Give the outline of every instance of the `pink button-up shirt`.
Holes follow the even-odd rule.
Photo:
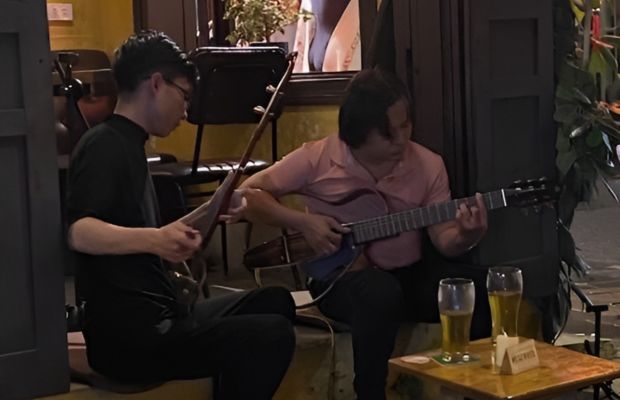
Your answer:
[[[269,176],[275,188],[274,195],[278,197],[290,193],[297,193],[303,195],[309,212],[331,216],[343,223],[353,222],[450,200],[449,182],[443,161],[439,155],[414,142],[409,142],[402,159],[391,173],[377,182],[370,174],[352,155],[347,145],[334,134],[320,140],[307,143],[289,154],[271,168]],[[391,269],[409,265],[421,259],[420,238],[419,231],[404,232],[398,236],[376,241],[368,244],[365,253],[372,263],[383,269]]]

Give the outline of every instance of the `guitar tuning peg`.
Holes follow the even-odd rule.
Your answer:
[[[271,84],[266,87],[266,92],[271,94],[275,93],[276,89],[273,85],[272,85]]]
[[[266,111],[264,107],[260,106],[255,106],[253,109],[254,113],[258,114],[259,115],[263,115],[265,112]]]

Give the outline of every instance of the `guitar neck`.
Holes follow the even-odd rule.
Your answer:
[[[373,218],[348,224],[345,225],[351,228],[354,244],[361,244],[398,235],[399,233],[420,229],[432,225],[455,219],[459,205],[464,203],[469,206],[477,204],[474,196],[465,198],[457,199],[444,203],[435,204],[410,210]],[[504,190],[498,190],[483,194],[483,200],[485,205],[488,210],[502,208],[507,206]]]

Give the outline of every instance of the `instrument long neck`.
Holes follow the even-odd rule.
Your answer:
[[[457,211],[460,205],[464,203],[470,206],[477,204],[474,196],[465,198],[457,199],[444,203],[435,204],[423,207],[360,221],[345,225],[351,228],[354,242],[356,244],[361,244],[397,235],[401,233],[414,230],[455,219]],[[483,200],[487,209],[491,210],[507,206],[504,190],[499,190],[483,194]]]

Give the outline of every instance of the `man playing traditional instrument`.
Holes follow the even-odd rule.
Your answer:
[[[78,294],[85,299],[85,319],[83,327],[90,366],[101,374],[124,381],[154,381],[211,376],[219,377],[220,399],[271,399],[287,369],[293,353],[295,340],[292,327],[294,304],[289,293],[283,288],[269,288],[220,296],[196,303],[192,309],[180,303],[163,261],[178,262],[186,260],[201,246],[202,238],[199,231],[179,221],[158,228],[157,205],[143,147],[149,134],[165,138],[186,116],[186,111],[197,76],[195,67],[175,43],[165,34],[149,31],[130,36],[117,50],[113,71],[119,92],[118,103],[112,116],[85,134],[74,151],[70,167],[68,196],[69,244],[78,254]]]

